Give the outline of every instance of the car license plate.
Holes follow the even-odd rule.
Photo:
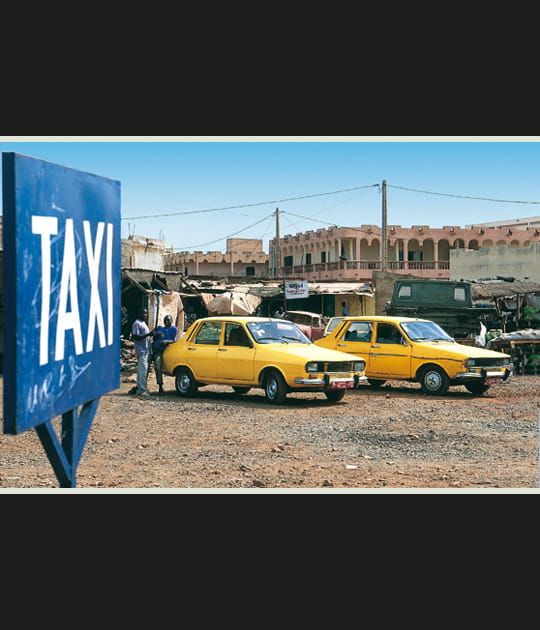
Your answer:
[[[489,386],[499,384],[501,381],[501,379],[497,378],[489,378],[491,379],[486,379],[485,384],[485,385]]]
[[[354,382],[350,381],[334,381],[336,382],[331,382],[330,387],[332,389],[348,389],[354,387]]]

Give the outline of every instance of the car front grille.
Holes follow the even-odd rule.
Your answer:
[[[349,373],[354,371],[354,366],[353,362],[319,362],[317,371],[321,373]]]
[[[508,360],[504,359],[482,358],[478,359],[474,359],[474,363],[475,367],[490,368],[500,367],[504,367],[508,365]]]

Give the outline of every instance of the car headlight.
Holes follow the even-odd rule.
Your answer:
[[[310,362],[306,364],[306,368],[305,368],[307,373],[315,373],[320,371],[319,368],[319,364],[316,362]]]
[[[365,362],[363,361],[358,361],[360,362],[355,362],[353,365],[353,371],[356,372],[363,372],[365,369]]]
[[[474,359],[468,359],[465,363],[466,368],[471,369],[469,368],[474,368],[478,365],[476,365],[476,360]]]

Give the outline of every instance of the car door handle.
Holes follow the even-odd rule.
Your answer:
[[[195,351],[198,349],[196,348],[191,347],[187,349],[189,350],[187,351]]]
[[[219,352],[228,352],[228,349],[226,348],[219,348]]]
[[[338,344],[338,347],[347,347],[347,344]]]
[[[382,347],[379,345],[375,345],[371,347],[374,349],[379,349]]]

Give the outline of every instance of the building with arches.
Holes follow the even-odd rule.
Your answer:
[[[281,275],[286,278],[301,277],[311,282],[332,281],[351,281],[372,282],[374,272],[382,271],[382,228],[374,225],[363,225],[355,228],[336,227],[283,236],[277,244],[275,239],[270,242],[271,269],[274,259],[281,261]],[[534,243],[540,243],[540,225],[517,226],[510,222],[502,226],[485,225],[464,227],[450,226],[435,229],[425,225],[406,228],[391,224],[387,229],[387,259],[385,271],[429,279],[450,279],[450,252],[454,250],[470,250],[477,251],[483,248],[503,246],[514,248],[527,247]]]

